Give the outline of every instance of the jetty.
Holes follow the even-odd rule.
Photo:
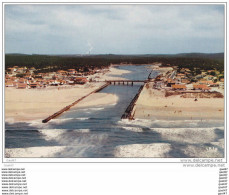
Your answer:
[[[60,115],[64,112],[70,109],[70,108],[78,103],[87,97],[92,94],[100,91],[106,87],[110,85],[108,82],[99,88],[93,91],[77,100],[71,104],[67,106],[55,113],[48,117],[43,120],[42,119],[42,123],[46,123],[52,119],[53,119]]]
[[[126,109],[124,113],[121,118],[121,119],[125,119],[134,120],[134,117],[135,111],[132,116],[132,113],[133,109],[135,105],[135,104],[139,97],[141,92],[143,89],[146,83],[154,81],[155,80],[150,78],[150,77],[152,73],[152,71],[151,71],[148,76],[147,80],[134,80],[133,82],[142,82],[145,84],[141,85],[141,86],[138,91],[138,92],[132,100],[129,105]],[[131,82],[133,81],[129,81]]]
[[[121,118],[122,119],[128,119],[132,120],[135,118],[131,115],[132,113],[132,111],[134,107],[136,102],[138,99],[141,92],[144,87],[145,84],[140,87],[138,92],[132,100],[128,107],[126,109],[124,113]]]

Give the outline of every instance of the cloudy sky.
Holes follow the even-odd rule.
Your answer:
[[[5,53],[12,53],[41,54],[143,54],[167,54],[194,52],[198,52],[211,53],[224,51],[224,5],[121,5],[45,5],[5,5]]]

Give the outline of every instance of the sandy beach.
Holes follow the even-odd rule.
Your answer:
[[[24,122],[34,120],[42,120],[47,117],[63,108],[64,107],[69,105],[78,99],[101,87],[105,83],[101,82],[96,83],[88,83],[84,85],[65,86],[57,87],[49,87],[42,89],[18,89],[9,87],[5,88],[5,122]],[[101,93],[97,93],[91,95],[75,106],[81,107],[103,105],[115,104],[118,100],[118,96],[113,94]],[[109,72],[103,75],[99,74],[93,75],[98,77],[101,81],[108,80],[113,80],[119,78],[118,76],[129,72],[130,71],[121,70],[111,67]]]
[[[136,103],[136,105],[132,113],[136,112],[134,118],[157,119],[215,119],[224,119],[224,98],[198,98],[198,101],[194,101],[195,98],[183,98],[178,95],[174,95],[165,97],[165,91],[163,90],[153,89],[153,83],[149,83],[149,88],[144,87]]]
[[[115,66],[111,66],[109,69],[109,72],[104,74],[102,73],[98,73],[92,76],[95,77],[100,77],[95,80],[99,81],[114,80],[127,80],[121,76],[124,74],[130,73],[131,72],[127,70],[123,70],[115,68]]]

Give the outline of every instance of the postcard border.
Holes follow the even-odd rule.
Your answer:
[[[224,19],[225,17],[224,26],[224,33],[225,31],[224,38],[225,38],[224,42],[224,75],[226,75],[226,80],[227,80],[227,2],[220,2],[2,2],[2,163],[180,163],[197,163],[195,162],[156,162],[126,161],[128,162],[122,161],[107,161],[109,162],[102,161],[98,162],[94,161],[84,162],[76,162],[78,161],[70,162],[17,162],[17,159],[56,159],[73,159],[71,158],[9,158],[9,161],[4,161],[5,157],[4,158],[5,146],[5,111],[4,103],[5,99],[5,89],[4,82],[5,76],[4,72],[5,68],[5,48],[4,20],[4,6],[8,4],[16,4],[14,5],[21,4],[19,5],[26,4],[75,4],[84,5],[82,4],[89,5],[108,5],[106,4],[123,5],[127,4],[134,5],[132,4],[144,5],[157,4],[155,5],[165,4],[170,5],[177,4],[184,5],[191,4],[189,5],[201,4],[205,5],[207,4],[211,5],[212,4],[217,4],[224,5]],[[226,91],[227,85],[227,81],[224,84],[224,94],[226,94],[224,98],[224,136],[224,158],[184,158],[187,159],[226,159],[226,162],[199,162],[202,163],[227,163],[227,90]],[[90,160],[97,159],[110,159],[114,160],[123,159],[148,159],[146,160],[155,159],[159,158],[148,158],[74,158],[77,159],[92,159]],[[181,158],[162,158],[165,159],[183,159]],[[225,73],[226,69],[226,74]]]

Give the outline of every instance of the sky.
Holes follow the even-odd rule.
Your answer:
[[[213,53],[224,52],[224,5],[203,5],[199,4],[191,5],[159,5],[153,4],[149,5],[135,5],[131,4],[125,5],[110,5],[112,4],[100,5],[60,4],[19,5],[7,4],[5,7],[4,13],[5,53],[44,54],[170,54],[196,52],[209,53]]]

